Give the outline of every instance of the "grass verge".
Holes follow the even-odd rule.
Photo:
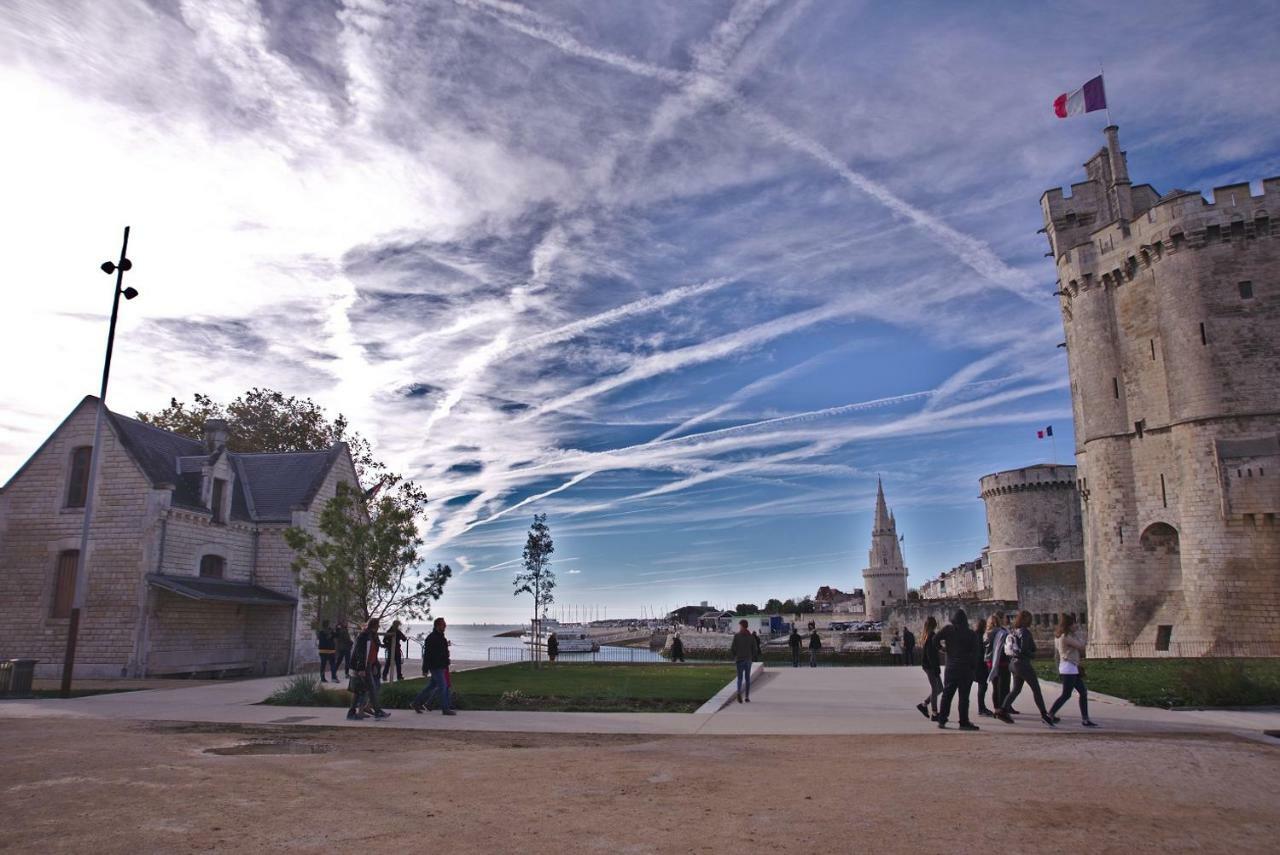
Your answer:
[[[1209,658],[1161,658],[1157,659],[1099,659],[1085,661],[1086,683],[1090,690],[1127,699],[1138,705],[1166,707],[1223,707],[1280,705],[1280,658],[1223,659]],[[1045,679],[1059,680],[1055,662],[1046,658],[1035,663],[1038,674]]]
[[[590,712],[693,712],[734,677],[733,668],[719,665],[688,665],[684,666],[633,664],[577,663],[534,668],[531,663],[518,663],[452,674],[455,704],[461,710],[514,710]],[[350,704],[350,693],[323,687],[314,675],[298,675],[267,699],[265,703],[286,706],[344,706]],[[407,709],[411,700],[425,684],[423,677],[399,682],[383,683],[380,700],[385,708]]]

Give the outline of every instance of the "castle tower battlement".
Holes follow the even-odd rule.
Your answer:
[[[886,504],[882,485],[878,478],[877,496],[867,568],[863,569],[863,583],[866,615],[870,619],[879,619],[884,610],[899,600],[905,599],[907,594],[907,572],[901,551],[901,542],[896,527],[896,521]]]
[[[1267,206],[1280,209],[1280,178],[1265,179],[1257,196],[1246,182],[1214,188],[1212,201],[1182,189],[1161,195],[1148,185],[1131,186],[1116,127],[1108,127],[1105,146],[1085,164],[1087,181],[1041,195],[1044,227],[1056,265],[1071,384],[1079,489],[1083,512],[1092,644],[1096,655],[1152,655],[1159,652],[1280,654],[1280,407],[1280,233]]]

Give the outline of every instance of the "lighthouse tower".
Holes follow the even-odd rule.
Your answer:
[[[880,619],[886,608],[907,595],[907,569],[904,564],[894,517],[887,508],[882,485],[878,478],[875,513],[867,568],[863,570],[863,583],[867,619]]]

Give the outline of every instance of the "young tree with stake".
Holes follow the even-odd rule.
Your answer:
[[[550,568],[550,556],[555,550],[544,513],[535,515],[522,554],[523,570],[518,572],[513,582],[516,588],[513,595],[530,594],[533,598],[533,618],[531,625],[533,657],[535,664],[539,661],[538,617],[554,600],[555,577]]]

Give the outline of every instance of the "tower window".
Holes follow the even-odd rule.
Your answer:
[[[1205,323],[1201,322],[1199,325],[1200,335],[1202,345],[1207,345],[1207,336],[1206,332]]]
[[[1156,651],[1169,651],[1171,642],[1172,625],[1159,625],[1157,629],[1157,636],[1155,646]]]
[[[1254,296],[1252,281],[1243,281],[1238,283],[1239,292],[1241,299],[1252,299]]]
[[[92,450],[92,446],[81,446],[73,449],[71,459],[66,506],[70,508],[81,508],[85,506],[87,497]]]
[[[1231,235],[1233,239],[1244,238],[1244,222],[1241,220],[1234,220],[1231,224],[1230,229]]]
[[[215,524],[225,524],[224,503],[226,480],[222,479],[214,479],[212,489],[211,509],[212,511],[212,522]]]
[[[79,557],[79,550],[65,550],[58,555],[55,574],[53,598],[49,617],[56,618],[69,618],[73,604]]]
[[[1154,339],[1149,340],[1151,358],[1154,362],[1156,358],[1156,353],[1154,343]]]
[[[1167,508],[1167,498],[1165,478],[1163,474],[1160,474],[1160,480],[1162,500],[1162,506]]]
[[[1219,241],[1221,238],[1221,229],[1219,225],[1209,225],[1206,229],[1206,242],[1215,241]]]
[[[211,554],[208,554],[201,557],[199,572],[199,576],[205,578],[222,579],[224,576],[225,564],[225,559],[220,556]]]
[[[1113,391],[1115,399],[1119,399],[1120,393],[1118,382],[1118,378],[1113,377]]]

